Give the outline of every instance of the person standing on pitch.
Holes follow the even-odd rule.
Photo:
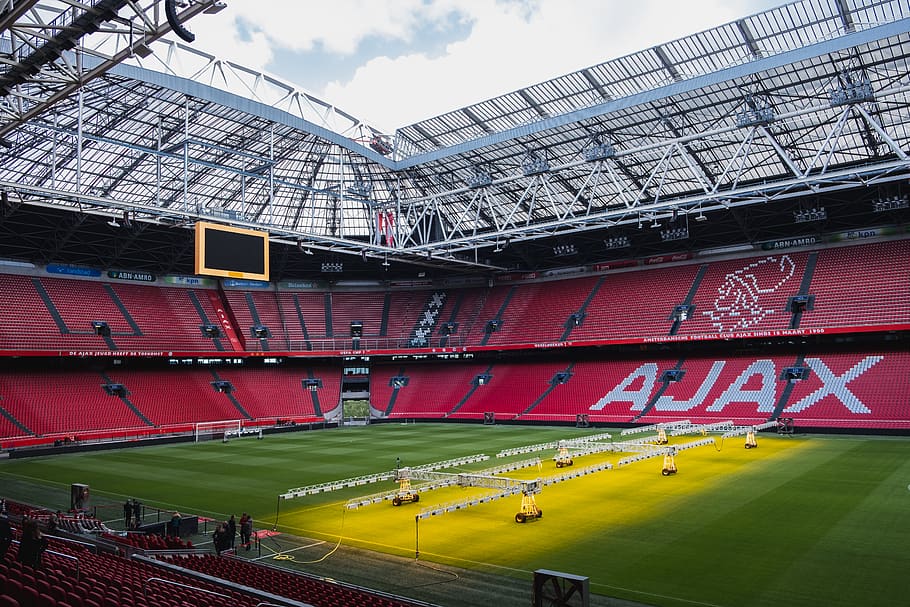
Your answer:
[[[131,528],[131,519],[133,510],[132,505],[132,501],[129,497],[123,505],[124,524],[124,528],[127,530]]]
[[[132,507],[133,517],[133,525],[137,530],[140,526],[142,521],[142,503],[138,499],[134,499]]]

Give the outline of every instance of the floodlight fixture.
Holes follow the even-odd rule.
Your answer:
[[[493,181],[492,175],[480,169],[475,167],[473,173],[466,179],[466,183],[469,188],[474,189],[485,187],[491,185]]]
[[[604,240],[604,243],[607,249],[615,249],[626,248],[631,246],[631,242],[628,236],[618,236],[614,237],[611,237]]]
[[[908,207],[908,195],[901,196],[895,196],[887,198],[881,198],[873,202],[873,212],[878,213],[909,208]]]
[[[660,233],[661,240],[665,242],[689,239],[689,230],[685,226],[663,230]]]
[[[805,223],[809,222],[822,221],[827,219],[827,213],[825,207],[816,207],[818,208],[802,209],[793,211],[794,223]]]

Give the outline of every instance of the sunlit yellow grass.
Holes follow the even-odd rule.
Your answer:
[[[294,533],[335,541],[339,538],[346,544],[399,555],[415,555],[419,549],[420,558],[468,566],[473,564],[523,570],[538,568],[552,552],[570,551],[575,543],[599,537],[608,543],[611,531],[634,525],[654,523],[688,499],[716,491],[736,491],[759,467],[782,465],[782,461],[811,444],[804,440],[761,436],[759,449],[744,450],[742,437],[717,441],[717,446],[701,446],[677,454],[678,475],[661,477],[662,458],[658,457],[543,487],[535,500],[544,513],[541,519],[523,524],[513,521],[522,499],[517,495],[417,521],[416,514],[424,508],[469,499],[493,492],[487,489],[450,487],[421,493],[419,502],[395,507],[388,501],[352,510],[344,508],[348,499],[367,493],[363,489],[332,493],[332,502],[315,504],[313,498],[300,498],[286,505],[280,519],[281,527]],[[500,475],[521,480],[557,476],[605,461],[615,462],[623,455],[608,453],[574,457],[574,466],[558,469],[552,459],[543,459],[540,469],[532,467]],[[679,444],[695,440],[691,437],[676,437],[673,442]],[[398,485],[391,481],[378,490],[394,490]]]

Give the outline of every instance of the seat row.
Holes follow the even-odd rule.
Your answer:
[[[604,275],[530,281],[486,287],[308,291],[207,289],[105,282],[72,278],[0,274],[0,350],[150,350],[199,352],[234,351],[339,351],[356,347],[372,349],[407,349],[418,343],[431,347],[527,345],[558,341],[583,343],[668,338],[674,335],[709,337],[739,332],[781,330],[790,328],[880,330],[907,326],[910,315],[910,239],[804,252],[784,253],[702,262],[695,260],[681,266],[618,270]],[[794,319],[791,297],[809,297],[798,319]],[[358,342],[353,341],[351,323],[363,323]],[[429,339],[412,342],[418,327]]]

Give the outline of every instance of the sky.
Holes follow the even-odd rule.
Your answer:
[[[276,76],[389,133],[415,122],[713,27],[787,2],[778,0],[224,0],[228,7],[215,15],[198,15],[186,25],[197,35],[193,46],[215,55]]]

